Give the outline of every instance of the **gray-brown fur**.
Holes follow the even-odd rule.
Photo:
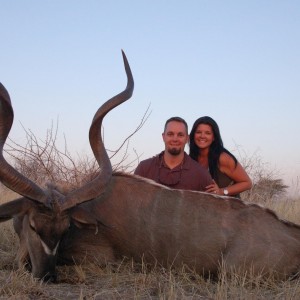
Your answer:
[[[21,175],[6,162],[2,155],[2,150],[12,123],[13,112],[8,94],[4,87],[0,84],[0,144],[1,148],[0,167],[0,180],[23,197],[0,206],[0,221],[5,221],[13,217],[15,229],[20,239],[18,258],[19,264],[27,264],[35,277],[54,281],[56,277],[55,270],[56,263],[81,263],[87,261],[103,263],[128,257],[151,264],[160,264],[164,266],[180,267],[184,264],[202,274],[217,274],[220,265],[223,261],[227,268],[233,268],[237,270],[265,274],[274,273],[280,278],[286,278],[298,272],[300,264],[300,229],[297,225],[279,220],[275,213],[257,205],[247,204],[238,199],[191,191],[174,190],[137,176],[119,173],[113,174],[110,163],[103,145],[101,134],[101,127],[104,116],[113,108],[130,98],[133,90],[133,80],[126,57],[123,57],[128,81],[126,89],[121,93],[102,105],[96,114],[92,123],[90,133],[91,146],[102,171],[92,182],[76,190],[58,189],[56,183],[49,185],[47,190],[42,189]]]

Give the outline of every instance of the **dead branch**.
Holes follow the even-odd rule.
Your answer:
[[[49,182],[66,182],[72,187],[77,187],[91,180],[99,172],[99,167],[94,157],[82,156],[74,157],[67,148],[67,140],[64,134],[64,143],[62,147],[58,147],[58,119],[55,124],[52,122],[50,128],[46,132],[44,139],[38,138],[31,129],[27,129],[21,124],[25,134],[25,146],[9,138],[4,150],[12,163],[18,171],[38,184],[45,185]],[[114,158],[117,154],[121,155],[120,160],[113,165],[113,171],[127,171],[132,168],[139,156],[135,152],[136,156],[131,162],[129,159],[129,148],[130,140],[143,126],[150,115],[149,110],[149,105],[140,122],[131,134],[126,137],[119,147],[115,150],[106,150],[111,153],[110,159]]]

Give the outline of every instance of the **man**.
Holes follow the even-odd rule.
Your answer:
[[[165,146],[165,150],[156,156],[140,162],[134,173],[141,176],[155,181],[166,186],[177,189],[195,190],[200,191],[205,191],[205,187],[212,183],[212,179],[207,169],[205,169],[198,163],[189,157],[184,151],[185,146],[189,139],[188,134],[188,127],[186,121],[179,117],[172,117],[166,121],[162,136]]]

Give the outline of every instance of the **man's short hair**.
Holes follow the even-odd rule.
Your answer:
[[[166,128],[169,122],[174,121],[181,123],[183,123],[186,129],[186,133],[188,134],[188,126],[186,122],[183,118],[179,117],[173,117],[169,118],[165,123],[164,130],[165,133],[166,129]]]

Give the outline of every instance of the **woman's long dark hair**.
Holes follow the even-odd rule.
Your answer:
[[[235,165],[237,165],[237,161],[236,157],[225,148],[224,148],[218,124],[209,116],[204,116],[197,119],[194,123],[192,129],[190,133],[190,143],[189,141],[190,150],[189,154],[191,158],[198,162],[198,157],[202,150],[196,145],[194,137],[196,131],[199,124],[203,124],[210,125],[213,131],[214,136],[214,140],[211,145],[209,151],[208,157],[209,171],[213,179],[217,179],[217,172],[219,160],[221,153],[224,152],[230,155],[234,159]]]

